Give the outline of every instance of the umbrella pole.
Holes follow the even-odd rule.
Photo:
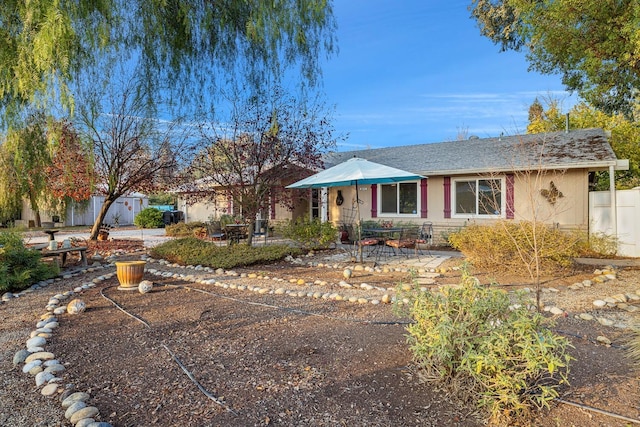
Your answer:
[[[356,237],[357,235],[357,240],[359,260],[362,265],[363,261],[362,245],[360,244],[361,240],[361,227],[360,206],[358,184],[357,180],[355,181],[356,191],[356,197],[357,225],[356,223],[357,230]]]

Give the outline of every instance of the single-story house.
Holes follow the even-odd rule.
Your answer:
[[[563,229],[590,230],[589,193],[595,172],[628,169],[628,161],[617,159],[608,141],[608,134],[599,128],[561,132],[480,138],[472,137],[467,140],[330,153],[324,156],[324,167],[328,168],[355,156],[423,176],[420,180],[389,184],[359,185],[357,189],[353,187],[336,187],[308,190],[293,210],[271,199],[268,211],[261,214],[261,219],[279,220],[296,218],[303,215],[332,222],[338,226],[356,222],[356,200],[360,201],[361,220],[385,221],[420,224],[430,221],[433,225],[435,240],[445,238],[448,232],[459,228],[470,222],[489,223],[498,219],[533,220],[552,224]],[[184,211],[186,221],[205,221],[219,218],[222,214],[237,215],[238,210],[222,191],[210,202],[190,202],[188,197],[179,194],[178,209]],[[616,189],[611,179],[611,189]]]
[[[329,188],[321,202],[321,217],[338,225],[353,222],[356,199],[360,199],[360,214],[363,221],[374,220],[421,224],[430,221],[434,227],[434,239],[443,239],[449,231],[463,226],[470,221],[487,224],[497,219],[534,220],[552,224],[564,229],[577,229],[588,231],[590,222],[588,195],[595,172],[628,168],[628,162],[617,159],[609,143],[607,134],[601,128],[560,132],[506,136],[480,139],[473,137],[467,140],[332,153],[325,157],[325,167],[329,168],[352,157],[358,157],[421,175],[426,178],[401,183]],[[311,196],[308,201],[309,213],[313,211],[314,202]],[[611,179],[611,188],[615,191],[614,183]]]

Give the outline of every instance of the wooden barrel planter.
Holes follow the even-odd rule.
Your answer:
[[[137,291],[139,285],[143,278],[146,262],[144,261],[121,261],[115,263],[117,276],[120,286],[116,289],[121,290],[132,290]]]

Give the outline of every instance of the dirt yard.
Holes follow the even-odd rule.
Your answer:
[[[152,263],[147,268],[186,275],[205,275],[231,286],[223,287],[187,281],[183,278],[146,274],[145,278],[156,282],[151,294],[118,291],[115,276],[80,294],[88,308],[82,315],[58,315],[60,326],[45,347],[68,368],[63,374],[64,383],[91,394],[90,404],[100,409],[100,419],[116,426],[478,426],[483,425],[473,408],[452,400],[447,394],[421,382],[407,348],[404,325],[409,319],[396,317],[391,304],[361,303],[237,289],[244,286],[323,294],[334,292],[361,298],[380,298],[392,292],[381,290],[412,279],[407,271],[381,273],[358,271],[349,281],[353,288],[341,288],[342,269],[308,266],[306,262],[323,262],[324,253],[298,264],[284,263],[237,270],[238,276],[216,276],[210,273]],[[564,277],[545,280],[543,301],[566,312],[556,317],[556,332],[567,336],[573,345],[570,386],[562,390],[562,399],[634,419],[640,419],[640,387],[637,368],[625,357],[623,348],[631,330],[575,318],[582,313],[611,318],[618,324],[639,322],[638,314],[614,308],[595,309],[592,300],[640,289],[640,271],[630,268],[618,270],[618,279],[572,292],[567,286],[593,277],[593,267],[572,271]],[[4,384],[0,384],[0,425],[20,426],[69,426],[55,398],[41,397],[29,376],[10,364],[13,354],[22,348],[51,295],[83,284],[106,272],[101,270],[57,282],[49,287],[0,305],[3,321],[0,330]],[[529,422],[536,426],[627,426],[630,422],[558,402],[549,410],[538,412]],[[478,271],[481,280],[523,287],[523,278],[504,278]],[[456,283],[461,272],[449,269],[433,285]],[[600,335],[612,341],[608,346],[596,340]],[[455,267],[461,260],[450,260],[444,266]],[[289,279],[303,279],[306,285],[297,285]],[[115,307],[112,300],[139,321]],[[185,370],[200,384],[200,390]]]

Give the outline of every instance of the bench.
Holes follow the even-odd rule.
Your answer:
[[[49,250],[45,249],[42,251],[43,257],[55,257],[58,267],[63,267],[66,261],[67,255],[68,253],[77,252],[79,253],[82,266],[87,266],[87,261],[86,254],[87,246],[81,247],[61,248],[53,250]]]

